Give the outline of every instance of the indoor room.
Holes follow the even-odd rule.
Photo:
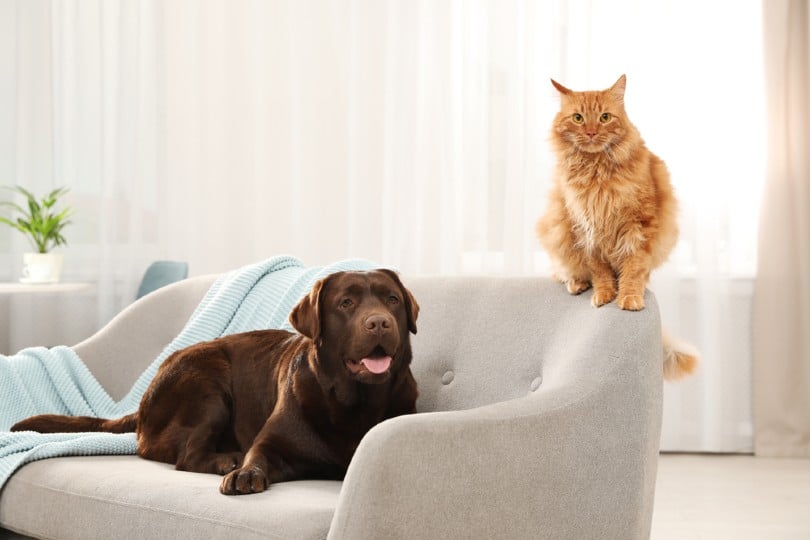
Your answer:
[[[789,540],[810,539],[810,97],[810,8],[806,0],[0,0],[0,538],[244,538]]]

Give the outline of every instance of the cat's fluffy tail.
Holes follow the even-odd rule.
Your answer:
[[[699,356],[697,350],[689,344],[673,338],[665,331],[663,331],[663,344],[664,350],[663,371],[665,380],[675,381],[683,378],[693,373],[697,366],[699,360]]]

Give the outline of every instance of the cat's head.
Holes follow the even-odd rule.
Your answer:
[[[597,91],[573,91],[551,79],[552,84],[561,95],[561,108],[554,121],[552,137],[561,149],[573,149],[589,153],[603,152],[621,144],[634,129],[627,118],[624,108],[624,98],[626,78],[623,74],[613,86],[605,90]]]

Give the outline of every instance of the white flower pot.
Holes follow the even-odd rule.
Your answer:
[[[63,263],[63,255],[54,253],[38,253],[30,252],[23,254],[23,265],[22,276],[19,282],[35,284],[47,283],[55,283],[59,282]]]

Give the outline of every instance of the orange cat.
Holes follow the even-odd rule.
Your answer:
[[[664,162],[647,149],[638,131],[628,118],[623,107],[626,79],[623,74],[611,88],[601,91],[575,92],[552,80],[561,97],[561,109],[553,123],[551,138],[557,157],[556,179],[550,193],[547,211],[537,224],[537,234],[555,266],[557,278],[566,284],[569,294],[579,294],[592,287],[591,304],[598,307],[615,300],[622,310],[640,310],[644,308],[644,292],[652,270],[664,262],[677,241],[678,231],[676,220],[677,205]],[[672,379],[691,373],[697,362],[696,354],[678,346],[665,336],[665,377]]]

